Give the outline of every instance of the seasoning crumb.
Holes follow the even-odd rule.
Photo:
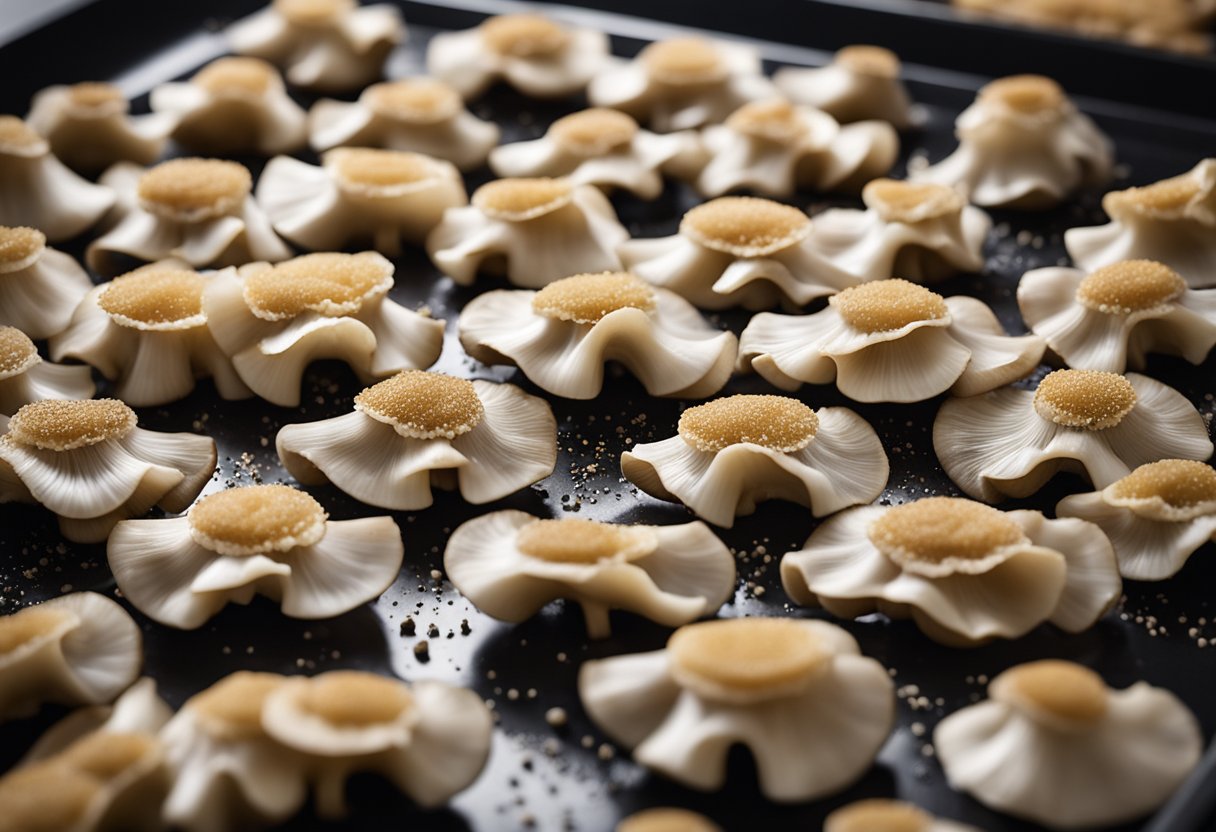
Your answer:
[[[412,617],[407,617],[400,623],[400,634],[404,637],[412,637],[416,635],[416,623]]]
[[[555,728],[565,726],[568,721],[568,714],[562,707],[551,707],[545,713],[545,719],[548,725]]]
[[[413,650],[415,657],[419,662],[424,663],[429,662],[430,658],[428,641],[424,640],[419,642],[414,646]]]

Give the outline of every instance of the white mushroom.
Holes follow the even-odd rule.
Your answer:
[[[411,684],[361,671],[333,671],[310,678],[291,677],[265,699],[261,720],[267,734],[302,757],[315,786],[318,815],[328,819],[342,818],[347,812],[344,792],[347,779],[357,772],[373,772],[384,776],[422,808],[436,808],[470,785],[482,771],[489,756],[493,730],[490,711],[476,692],[437,681],[421,681]]]
[[[713,197],[743,188],[766,196],[791,197],[796,190],[857,192],[866,182],[888,172],[899,155],[899,136],[889,123],[872,120],[841,126],[829,114],[777,98],[749,102],[730,114],[724,123],[707,126],[702,132],[702,140],[709,160],[694,182],[702,194]]]
[[[666,649],[585,662],[579,672],[579,696],[591,719],[613,739],[632,749],[636,762],[690,787],[708,792],[725,786],[727,752],[733,744],[745,744],[755,759],[761,790],[768,799],[785,802],[811,800],[843,790],[869,769],[894,724],[895,709],[894,685],[881,663],[861,655],[856,641],[843,629],[821,621],[757,617],[704,622],[683,626],[669,638]]]
[[[252,178],[247,168],[235,162],[215,159],[179,158],[145,169],[129,163],[119,163],[108,170],[99,180],[120,195],[114,214],[116,224],[90,244],[85,254],[88,265],[100,273],[111,274],[121,269],[125,258],[148,261],[176,258],[194,267],[239,265],[255,260],[279,261],[291,257],[291,251],[276,235],[270,223],[251,196]]]
[[[0,114],[0,226],[30,226],[37,229],[52,241],[58,242],[77,236],[98,222],[115,204],[116,194],[109,186],[94,184],[75,174],[53,155],[48,142],[18,117]]]
[[[207,284],[202,304],[215,340],[232,361],[239,376],[257,395],[275,404],[291,408],[298,405],[304,372],[313,360],[334,359],[345,361],[365,383],[404,370],[429,366],[439,357],[443,342],[444,323],[397,304],[386,296],[393,285],[394,264],[373,251],[356,254],[325,253],[305,255],[277,265],[254,263],[240,269],[239,276],[222,272]]]
[[[693,37],[680,37],[649,44],[632,61],[615,63],[599,72],[588,87],[588,97],[593,106],[622,110],[659,133],[696,128],[721,121],[747,102],[774,97],[777,89],[762,74],[760,58],[755,48],[743,44]]]
[[[46,246],[46,235],[33,228],[0,226],[0,325],[13,325],[35,339],[48,338],[63,330],[68,324],[79,302],[94,286],[82,267],[69,255]]]
[[[25,405],[13,416],[0,440],[0,493],[7,499],[39,504],[58,515],[60,530],[70,541],[87,543],[104,541],[118,521],[142,514],[157,505],[169,513],[185,510],[214,473],[217,453],[213,439],[188,433],[157,433],[136,427],[136,414],[120,400],[105,399],[84,401],[46,400]]]
[[[691,131],[660,135],[641,129],[632,117],[617,110],[592,108],[565,116],[553,122],[543,138],[506,144],[490,152],[489,163],[496,174],[505,177],[566,177],[573,185],[592,184],[609,191],[619,187],[645,200],[656,200],[663,191],[663,173],[690,175],[704,164],[704,153],[698,136]]]
[[[25,404],[46,399],[90,399],[95,391],[90,369],[86,367],[55,364],[43,361],[31,339],[18,329],[0,325],[0,414],[11,415]]]
[[[526,95],[537,98],[560,98],[580,93],[608,61],[609,44],[606,34],[590,28],[566,28],[539,14],[506,14],[487,18],[476,28],[455,32],[441,32],[432,38],[427,48],[426,65],[428,73],[453,87],[467,100],[480,96],[496,82],[503,81]]]
[[[1145,186],[1107,193],[1101,203],[1112,222],[1098,227],[1068,229],[1064,236],[1067,253],[1079,267],[1091,271],[1122,260],[1147,259],[1163,263],[1180,273],[1192,288],[1216,287],[1216,157],[1200,161],[1190,172]]]
[[[192,393],[198,378],[213,378],[219,396],[226,400],[247,398],[252,395],[211,335],[201,303],[205,284],[216,277],[201,274],[170,261],[149,265],[94,288],[79,305],[68,328],[50,340],[50,353],[55,360],[76,359],[94,367],[113,383],[116,396],[133,407],[165,405]]]
[[[190,832],[225,832],[232,829],[261,828],[286,821],[303,807],[307,794],[304,760],[265,733],[262,720],[264,703],[272,693],[285,683],[287,678],[276,674],[241,671],[231,674],[189,699],[163,729],[160,736],[173,777],[173,786],[165,802],[163,816],[167,825]]]
[[[713,613],[733,595],[735,581],[734,556],[706,525],[698,522],[671,526],[627,526],[580,519],[545,520],[520,511],[498,511],[466,522],[451,534],[444,555],[444,570],[458,591],[483,612],[512,624],[529,619],[550,602],[564,597],[582,608],[589,638],[604,638],[610,634],[609,613],[613,608],[633,612],[665,626],[678,626]]]
[[[1139,681],[1124,690],[1112,690],[1094,671],[1069,661],[1046,660],[1015,666],[996,677],[989,686],[989,699],[951,714],[939,723],[932,738],[950,785],[990,807],[1058,830],[1097,828],[1133,820],[1160,806],[1179,787],[1200,759],[1203,742],[1199,724],[1187,707],[1169,691]]]
[[[735,358],[737,340],[733,334],[711,327],[693,306],[673,292],[654,288],[630,273],[607,273],[563,278],[536,292],[502,290],[485,293],[467,304],[460,317],[460,339],[468,355],[486,364],[515,364],[534,383],[554,395],[587,400],[600,394],[606,362],[619,362],[642,382],[650,395],[681,398],[702,398],[718,392],[729,378]]]
[[[284,467],[302,484],[331,483],[362,502],[385,509],[413,511],[432,505],[431,487],[457,490],[468,503],[481,504],[503,498],[552,474],[556,461],[556,421],[546,401],[527,394],[514,385],[465,380],[432,372],[407,371],[358,393],[353,412],[331,419],[282,427],[275,444]]]
[[[323,251],[338,250],[354,245],[367,245],[387,255],[400,255],[403,241],[416,245],[424,244],[429,232],[439,224],[447,209],[466,206],[468,200],[460,173],[452,163],[415,153],[365,148],[337,148],[324,153],[319,167],[282,155],[267,164],[257,187],[257,201],[278,233],[303,248]]]
[[[284,69],[288,81],[295,85],[321,91],[332,92],[358,89],[379,78],[391,49],[406,39],[406,30],[399,8],[389,2],[360,7],[358,0],[274,0],[269,6],[231,25],[225,32],[232,52],[262,58]]]
[[[26,753],[19,764],[25,765],[51,758],[84,737],[100,733],[156,736],[172,716],[173,711],[158,694],[156,680],[145,675],[119,695],[112,704],[89,705],[76,709],[45,731]]]
[[[117,162],[128,161],[143,165],[151,164],[161,156],[174,124],[174,118],[161,115],[130,116],[130,104],[120,89],[109,83],[84,82],[71,85],[55,85],[40,90],[33,98],[27,120],[28,125],[47,140],[52,153],[69,167],[86,172],[99,171]]]
[[[1216,470],[1204,463],[1191,460],[1169,459],[1141,465],[1129,474],[1100,491],[1070,495],[1056,505],[1057,516],[1078,517],[1098,525],[1110,539],[1119,562],[1120,572],[1128,579],[1152,581],[1167,579],[1177,574],[1196,551],[1210,541],[1216,541]]]
[[[740,336],[739,369],[754,369],[779,388],[795,391],[802,383],[823,384],[835,382],[842,393],[859,402],[919,402],[949,390],[958,395],[973,395],[991,390],[1026,376],[1036,368],[1046,346],[1038,336],[1007,336],[992,310],[981,301],[963,295],[947,298],[902,278],[865,283],[831,296],[827,308],[811,315],[756,314]]]
[[[736,517],[753,513],[758,502],[773,499],[787,500],[810,509],[815,518],[826,516],[849,506],[870,502],[880,495],[890,474],[887,458],[878,436],[865,420],[847,408],[822,408],[816,411],[794,398],[766,395],[734,395],[689,408],[679,418],[678,435],[658,442],[637,444],[621,455],[621,467],[624,477],[658,499],[683,503],[699,517],[719,526],[731,527]]]
[[[168,82],[155,87],[150,94],[151,109],[174,121],[173,138],[180,145],[211,156],[250,153],[266,156],[295,151],[305,146],[307,114],[287,93],[281,75],[272,65],[258,58],[224,57],[207,64],[187,82]]]
[[[910,803],[897,800],[879,799],[866,799],[851,803],[833,811],[825,818],[823,832],[982,832],[977,828],[934,816]]]
[[[869,45],[851,45],[836,52],[831,63],[819,68],[782,67],[773,76],[774,83],[790,100],[825,112],[844,124],[873,119],[885,121],[901,131],[912,125],[911,99],[900,78],[901,64],[896,54],[882,47]]]
[[[781,562],[782,583],[793,602],[820,607],[842,618],[855,618],[878,612],[892,619],[911,618],[926,635],[938,642],[955,647],[974,647],[996,638],[1017,639],[1047,621],[1073,634],[1090,628],[1120,599],[1122,584],[1111,544],[1093,524],[1073,519],[1049,520],[1037,511],[1002,512],[984,504],[960,498],[930,497],[897,506],[865,506],[842,513],[818,526],[801,550],[785,554]]]
[[[914,181],[934,182],[962,189],[975,205],[1033,210],[1047,209],[1071,197],[1080,188],[1106,183],[1112,174],[1113,148],[1110,140],[1070,100],[1055,81],[1038,75],[1019,75],[998,79],[982,87],[976,100],[955,122],[960,147],[944,160],[911,176]]]
[[[815,216],[808,243],[811,247],[841,269],[864,280],[882,280],[896,275],[920,283],[936,282],[962,272],[977,273],[984,269],[983,247],[993,222],[984,211],[971,205],[954,189],[941,185],[875,178],[861,191],[866,210],[830,209]]]
[[[467,110],[458,92],[446,83],[426,77],[413,77],[373,85],[364,90],[355,103],[326,99],[317,102],[309,112],[308,125],[311,147],[320,152],[341,146],[373,147],[420,153],[451,162],[462,170],[472,170],[484,164],[492,148],[499,142],[500,129],[494,122],[480,119]]]
[[[45,702],[69,705],[99,704],[111,702],[137,679],[143,660],[142,638],[138,625],[120,605],[99,593],[81,592],[61,596],[0,617],[0,721],[33,715]]]
[[[1139,465],[1165,458],[1208,459],[1214,451],[1205,420],[1181,393],[1144,375],[1067,369],[1054,371],[1042,379],[1035,390],[1008,387],[978,396],[948,399],[942,406],[933,425],[934,448],[946,473],[966,494],[990,503],[1031,496],[1060,471],[1080,474],[1100,490],[1125,476]]]
[[[1168,266],[1152,261],[1134,260],[1112,263],[1088,274],[1078,269],[1054,267],[1028,271],[1018,285],[1017,298],[1024,320],[1069,366],[1081,369],[1121,372],[1128,366],[1143,370],[1149,351],[1180,355],[1193,364],[1201,364],[1216,343],[1216,290],[1190,290],[1181,276]]]
[[[592,185],[575,185],[561,178],[496,179],[475,190],[470,206],[450,209],[427,239],[427,250],[437,267],[459,285],[472,285],[478,272],[505,274],[511,283],[526,288],[537,288],[570,275],[616,269],[621,266],[615,249],[629,237],[606,196]]]
[[[660,288],[673,291],[704,309],[722,309],[738,305],[753,310],[769,308],[778,303],[796,309],[819,297],[832,294],[861,281],[838,267],[814,249],[809,240],[813,230],[811,221],[801,210],[769,200],[749,197],[722,197],[692,208],[684,215],[676,235],[661,238],[628,240],[617,248],[626,268]]]
[[[184,629],[197,629],[229,603],[248,604],[259,593],[279,603],[286,617],[316,619],[336,617],[378,597],[397,577],[403,558],[401,531],[391,517],[383,516],[331,522],[320,505],[308,494],[283,485],[256,485],[213,493],[195,503],[185,517],[157,520],[130,520],[117,525],[107,544],[107,558],[122,594],[141,612],[160,623]]]

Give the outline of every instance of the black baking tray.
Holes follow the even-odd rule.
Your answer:
[[[593,727],[578,704],[574,678],[583,659],[661,648],[670,631],[631,616],[614,615],[612,638],[589,644],[578,610],[555,605],[522,626],[501,625],[478,612],[442,577],[442,551],[450,530],[470,517],[508,507],[548,516],[669,524],[691,519],[683,508],[650,499],[620,479],[617,459],[627,444],[669,437],[684,403],[650,398],[633,379],[609,373],[602,396],[590,403],[549,398],[559,421],[559,460],[554,476],[504,501],[474,508],[443,492],[426,512],[394,514],[405,533],[406,561],[400,578],[377,603],[325,622],[291,621],[265,600],[227,609],[199,631],[179,632],[139,619],[146,636],[147,670],[173,705],[237,668],[296,673],[351,667],[469,685],[493,705],[500,722],[490,763],[478,782],[443,811],[421,812],[374,778],[354,780],[351,820],[327,827],[308,815],[284,828],[567,829],[608,830],[621,815],[652,805],[679,805],[703,811],[731,830],[776,824],[816,830],[827,811],[861,797],[898,796],[993,832],[1037,828],[994,813],[947,787],[929,741],[938,719],[984,696],[984,680],[1019,662],[1053,656],[1084,662],[1120,688],[1140,678],[1175,691],[1197,714],[1208,742],[1216,731],[1216,647],[1200,648],[1199,637],[1216,642],[1216,550],[1209,544],[1174,580],[1128,584],[1121,605],[1089,632],[1071,637],[1046,626],[1017,641],[961,651],[935,645],[907,622],[891,623],[877,616],[842,624],[892,672],[900,694],[899,723],[875,766],[852,788],[827,800],[791,806],[774,805],[760,796],[747,754],[732,753],[728,788],[706,796],[637,768]],[[857,8],[835,1],[748,0],[747,5],[600,1],[617,11],[549,6],[556,17],[606,29],[622,56],[691,24],[755,39],[771,63],[823,64],[830,50],[852,41],[880,42],[905,56],[910,90],[927,115],[923,127],[905,136],[899,176],[909,156],[941,157],[953,147],[952,122],[988,74],[1037,70],[1056,76],[1117,142],[1121,187],[1180,173],[1216,150],[1216,69],[1199,61],[1058,36],[1009,31],[997,26],[959,30],[934,17],[887,13],[873,0]],[[150,86],[190,73],[222,50],[219,28],[259,7],[257,0],[215,0],[206,4],[100,0],[0,50],[0,112],[25,113],[31,93],[50,83],[114,79],[145,109]],[[181,403],[139,411],[144,428],[206,432],[220,445],[221,469],[209,487],[286,479],[274,452],[274,434],[284,424],[347,413],[360,384],[342,365],[318,364],[307,374],[303,407],[277,408],[260,401],[221,403],[208,381]],[[102,547],[67,544],[49,515],[18,506],[0,506],[0,612],[80,589],[115,592]],[[1062,230],[1103,221],[1095,192],[1057,211],[1033,215],[996,212],[984,274],[955,278],[939,291],[975,295],[992,305],[1010,332],[1024,331],[1012,292],[1024,270],[1064,262]],[[721,614],[820,615],[789,606],[778,577],[779,554],[800,547],[815,524],[804,509],[770,502],[720,535],[739,552],[739,590]],[[854,404],[829,387],[813,386],[798,394],[810,404],[852,406],[877,428],[892,462],[885,502],[957,491],[936,464],[929,430],[940,400],[901,406]],[[399,258],[394,298],[412,308],[426,303],[450,328],[438,369],[469,377],[509,380],[544,396],[513,370],[484,367],[462,355],[454,334],[455,315],[476,293],[503,285],[490,279],[465,289],[440,276],[420,250]],[[390,61],[390,76],[419,72],[426,40],[437,30],[474,26],[485,14],[520,8],[497,0],[449,0],[445,3],[403,2],[411,39]],[[504,142],[536,137],[556,117],[585,105],[581,99],[541,104],[497,88],[472,106],[504,127]],[[614,196],[622,220],[636,236],[668,235],[698,198],[684,185],[672,183],[655,203]],[[1176,360],[1153,358],[1147,372],[1184,392],[1210,421],[1216,404],[1216,358],[1197,368]],[[1198,782],[1191,802],[1161,813],[1152,831],[1194,832],[1216,828],[1202,804],[1216,789]],[[48,709],[36,718],[0,726],[0,769],[6,768],[63,710]],[[377,513],[331,487],[309,488],[337,520]],[[1064,494],[1089,488],[1064,476],[1034,498],[1008,505],[1049,510]],[[804,194],[793,202],[814,212],[857,199]],[[756,376],[733,379],[725,393],[769,390]],[[568,711],[569,725],[555,730],[543,717],[552,706]],[[725,312],[710,319],[739,332],[747,316]],[[1158,86],[1158,95],[1140,97],[1145,77]],[[470,189],[490,177],[484,169],[468,178]],[[80,256],[87,239],[63,247]],[[413,649],[427,640],[426,661]],[[240,159],[258,171],[264,160]]]

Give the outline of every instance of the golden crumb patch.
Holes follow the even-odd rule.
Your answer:
[[[637,120],[622,112],[608,108],[591,108],[565,116],[553,122],[548,132],[557,144],[567,151],[583,157],[598,157],[631,143],[639,131]]]
[[[62,452],[122,438],[136,427],[137,416],[124,402],[114,399],[94,400],[45,400],[23,405],[10,421],[4,439],[40,449]]]
[[[392,722],[414,708],[414,698],[409,688],[398,680],[367,672],[353,671],[331,671],[315,677],[308,682],[298,701],[303,710],[334,725],[344,727],[361,727]]]
[[[573,197],[573,186],[565,179],[540,177],[536,178],[509,178],[492,181],[478,188],[472,196],[472,204],[488,217],[511,222],[527,221],[549,214],[569,204]]]
[[[1012,548],[1029,543],[1022,529],[1003,512],[979,502],[955,497],[929,497],[888,509],[869,525],[867,532],[870,542],[891,561],[907,571],[932,577],[938,577],[956,573],[979,574],[988,571],[1007,558]]]
[[[615,832],[722,832],[719,827],[703,815],[684,809],[669,807],[660,807],[640,811],[622,820],[617,826]]]
[[[679,419],[678,433],[689,445],[703,452],[716,453],[730,446],[743,443],[755,444],[780,453],[794,452],[808,446],[819,430],[819,420],[814,410],[797,399],[785,396],[741,394],[718,399],[686,409]]]
[[[678,86],[708,84],[718,82],[726,76],[727,69],[718,49],[707,39],[696,37],[680,37],[652,43],[643,49],[639,57],[651,78],[664,83]]]
[[[238,671],[220,680],[207,689],[192,697],[184,707],[195,713],[206,732],[219,739],[234,740],[256,738],[264,735],[261,720],[264,701],[284,683],[286,677],[270,673]]]
[[[1122,375],[1109,372],[1071,369],[1055,370],[1043,378],[1036,391],[1033,402],[1036,412],[1045,420],[1068,427],[1100,430],[1116,426],[1135,407],[1137,395],[1130,382]]]
[[[67,102],[75,115],[96,117],[125,112],[128,108],[127,98],[118,87],[112,84],[101,82],[81,82],[67,87]]]
[[[249,170],[239,163],[224,160],[196,158],[181,158],[167,161],[152,167],[139,179],[138,196],[146,210],[164,217],[181,221],[198,221],[234,213],[240,209],[251,190],[252,178]]]
[[[203,276],[194,271],[178,269],[142,269],[111,280],[97,297],[97,305],[120,325],[140,329],[173,329],[203,325],[202,296],[205,283]]]
[[[15,153],[24,155],[45,146],[41,136],[18,117],[10,115],[0,115],[0,153]]]
[[[326,529],[327,514],[316,500],[303,491],[282,484],[269,484],[235,488],[213,493],[201,499],[187,512],[191,535],[198,544],[221,555],[244,556],[272,552],[287,552],[296,548],[310,546],[323,539]]]
[[[38,606],[24,607],[15,613],[0,617],[0,656],[8,654],[27,644],[40,640],[69,627],[78,621],[75,615],[63,610]]]
[[[102,781],[110,781],[155,750],[157,742],[154,737],[141,734],[98,731],[87,735],[73,744],[56,756],[56,760]]]
[[[1085,307],[1108,314],[1123,315],[1159,308],[1179,298],[1187,290],[1187,283],[1177,272],[1162,263],[1146,260],[1131,260],[1114,263],[1100,268],[1085,277],[1076,289],[1076,300]]]
[[[379,192],[394,193],[402,188],[409,188],[436,179],[436,166],[432,159],[420,153],[367,148],[338,148],[328,152],[325,157],[326,164],[331,166],[340,187],[348,191],[364,194],[375,194]]]
[[[45,761],[12,771],[0,779],[0,804],[3,808],[5,828],[22,832],[60,832],[75,828],[88,812],[90,805],[103,791],[103,784],[84,773],[50,761]]]
[[[657,299],[653,288],[637,276],[627,272],[604,272],[606,273],[577,275],[555,281],[538,291],[531,300],[534,313],[548,318],[583,324],[594,324],[610,313],[629,308],[650,312],[656,308]]]
[[[501,55],[520,58],[550,57],[564,49],[570,41],[570,34],[562,27],[542,15],[530,14],[508,14],[491,17],[478,27],[483,41],[491,50]]]
[[[393,284],[393,264],[377,252],[362,252],[357,254],[331,253],[314,253],[255,270],[246,275],[243,282],[243,295],[252,312],[260,319],[275,321],[293,318],[307,311],[334,317],[358,312],[369,299],[385,294]]]
[[[1107,713],[1109,702],[1109,688],[1098,674],[1086,667],[1069,661],[1048,659],[1019,665],[1004,672],[994,680],[989,693],[992,698],[1036,715],[1040,715],[1072,725],[1091,725],[1101,720]]]
[[[830,655],[814,632],[796,620],[771,617],[753,617],[700,622],[681,627],[668,639],[667,648],[673,675],[679,683],[696,688],[700,692],[721,690],[755,694],[784,692],[806,681],[830,660]]]
[[[609,559],[629,561],[653,552],[656,545],[653,532],[645,527],[627,526],[575,518],[561,519],[537,519],[518,529],[515,543],[518,550],[531,557],[546,561],[559,563],[590,564]]]
[[[35,345],[31,339],[20,330],[9,326],[0,326],[0,380],[7,379],[25,372],[41,361]]]
[[[781,144],[792,144],[807,134],[808,126],[797,107],[788,101],[780,98],[762,101],[754,101],[743,105],[730,115],[726,121],[727,126],[738,132],[751,137]]]
[[[924,287],[901,278],[871,282],[848,288],[830,298],[829,303],[850,327],[863,333],[872,334],[896,331],[915,323],[949,320],[949,310],[942,296]]]
[[[679,228],[680,234],[708,248],[742,258],[764,257],[791,247],[807,238],[811,229],[811,220],[806,214],[796,208],[766,199],[751,197],[721,197],[694,207],[685,214]]]
[[[365,389],[355,397],[355,407],[375,420],[391,425],[399,435],[417,439],[455,438],[474,429],[484,417],[484,407],[472,382],[444,374],[419,370],[405,371]]]
[[[995,80],[982,87],[979,93],[979,101],[999,104],[1017,113],[1031,115],[1059,111],[1065,106],[1067,99],[1063,89],[1054,80],[1040,75],[1026,74],[1006,77]]]
[[[836,51],[833,62],[855,74],[882,79],[898,79],[901,69],[901,63],[897,55],[891,50],[876,45],[851,45]]]
[[[1216,513],[1216,470],[1206,463],[1192,460],[1166,459],[1142,465],[1107,488],[1104,493],[1105,500],[1111,504],[1129,507],[1138,513],[1167,522],[1179,522],[1210,514]]]
[[[901,801],[885,799],[870,799],[856,802],[833,812],[825,820],[823,832],[929,832],[933,825],[933,817],[912,804]]]
[[[450,85],[431,78],[415,77],[371,85],[363,94],[363,99],[369,108],[379,115],[397,122],[416,125],[434,124],[450,119],[464,106],[461,97]]]
[[[356,0],[273,0],[273,7],[283,18],[296,25],[307,27],[322,27],[331,25],[358,6]]]
[[[1102,204],[1104,210],[1113,217],[1140,216],[1161,219],[1179,219],[1186,215],[1191,207],[1205,196],[1203,182],[1191,172],[1144,186],[1109,192],[1103,197]]]
[[[46,238],[44,233],[34,228],[0,226],[0,274],[15,271],[26,268],[38,259],[46,249]]]
[[[910,224],[943,217],[958,215],[966,203],[962,196],[951,187],[934,183],[915,183],[906,181],[881,178],[870,181],[862,190],[862,199],[866,206],[877,213],[883,221]]]
[[[192,82],[214,95],[260,98],[277,86],[278,72],[271,64],[262,59],[250,57],[223,57],[210,63],[193,76]]]

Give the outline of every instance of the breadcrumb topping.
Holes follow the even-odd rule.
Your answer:
[[[407,370],[365,389],[355,397],[355,408],[376,420],[391,425],[400,435],[418,439],[455,438],[474,429],[484,417],[484,407],[472,382],[444,374],[419,370]]]
[[[1005,77],[992,81],[979,90],[979,101],[996,103],[1019,114],[1034,115],[1061,110],[1067,102],[1067,98],[1062,88],[1053,80],[1042,75],[1025,74]]]
[[[436,179],[436,166],[430,158],[420,153],[366,148],[337,148],[325,154],[325,165],[331,166],[340,187],[351,192],[373,195],[381,189],[397,189],[407,186],[413,186]]]
[[[948,216],[957,216],[966,204],[962,196],[951,187],[934,183],[915,183],[899,180],[881,178],[870,181],[862,190],[862,199],[866,206],[877,213],[883,221],[910,224]]]
[[[1076,290],[1076,300],[1088,308],[1108,314],[1123,315],[1159,308],[1177,299],[1187,290],[1187,283],[1177,272],[1161,263],[1147,260],[1130,260],[1111,264],[1096,270],[1083,279]]]
[[[1022,664],[1009,669],[995,679],[990,690],[992,698],[1032,713],[1036,712],[1060,719],[1068,723],[1091,724],[1098,722],[1106,715],[1109,703],[1109,689],[1101,676],[1088,668],[1073,662],[1049,659]]]
[[[1201,221],[1212,216],[1211,212],[1193,212],[1189,209],[1210,196],[1210,190],[1205,188],[1200,178],[1193,172],[1166,179],[1144,186],[1109,192],[1103,197],[1102,204],[1104,210],[1112,217],[1124,218],[1138,216],[1158,219],[1173,220],[1188,217]]]
[[[285,677],[276,674],[245,671],[238,671],[222,679],[190,699],[183,708],[188,708],[197,716],[202,727],[215,738],[227,740],[246,740],[265,736],[261,721],[264,701],[284,683]]]
[[[9,326],[0,326],[0,380],[7,379],[25,372],[41,361],[35,345],[31,339],[20,330]]]
[[[479,30],[483,40],[489,48],[501,55],[519,58],[551,57],[566,47],[571,37],[565,29],[544,16],[533,14],[507,14],[489,18],[480,25]]]
[[[1181,521],[1216,512],[1216,470],[1206,463],[1192,460],[1168,459],[1142,465],[1107,488],[1106,496],[1111,503],[1140,508],[1146,503],[1157,509],[1152,513],[1167,521]]]
[[[1035,393],[1034,408],[1041,417],[1051,422],[1068,427],[1100,430],[1116,426],[1135,406],[1137,398],[1134,388],[1124,376],[1109,372],[1071,369],[1055,370],[1042,379]]]
[[[252,177],[247,168],[235,162],[215,159],[181,158],[167,161],[152,167],[140,179],[138,186],[138,198],[147,211],[184,222],[198,221],[234,213],[240,209],[252,188]]]
[[[40,606],[23,607],[15,613],[0,617],[0,656],[8,654],[25,645],[49,635],[63,627],[78,620],[75,614],[62,610]]]
[[[797,451],[807,446],[818,432],[819,420],[814,410],[797,399],[776,395],[753,395],[741,394],[717,399],[685,410],[678,423],[678,433],[687,443],[701,451],[715,453],[733,445],[744,443],[754,444],[782,453]]]
[[[639,125],[632,117],[622,112],[608,108],[591,108],[565,116],[553,122],[548,131],[556,143],[569,152],[585,157],[597,157],[631,143],[639,131]]]
[[[1003,512],[979,502],[956,497],[929,497],[890,508],[869,525],[867,535],[872,544],[892,562],[908,571],[932,577],[939,577],[955,573],[976,574],[988,571],[1006,558],[1010,548],[1029,543],[1022,529]]]
[[[655,42],[644,48],[639,57],[651,78],[666,84],[679,86],[707,84],[719,81],[726,76],[726,68],[718,51],[712,42],[700,37],[682,37]]]
[[[215,95],[259,98],[263,96],[273,88],[278,77],[278,71],[265,60],[251,57],[223,57],[210,63],[193,76],[192,83]]]
[[[101,82],[82,82],[67,87],[67,101],[74,115],[86,117],[99,117],[126,112],[128,108],[128,101],[120,89],[112,84]]]
[[[310,679],[298,701],[302,709],[334,725],[355,728],[391,722],[414,708],[414,698],[407,686],[395,679],[360,671],[331,671]]]
[[[654,536],[648,529],[574,518],[564,519],[538,519],[520,528],[515,539],[516,548],[528,556],[551,562],[583,564],[592,564],[603,560],[614,559],[629,561],[653,552],[655,548]]]
[[[714,687],[750,692],[785,688],[807,679],[831,659],[814,632],[793,619],[769,617],[749,617],[701,622],[680,627],[667,641],[667,650],[675,678],[683,684],[685,680],[704,681]]]
[[[26,268],[39,258],[46,248],[46,238],[42,231],[28,227],[14,227],[0,226],[0,274]]]
[[[333,317],[357,313],[368,300],[386,293],[393,284],[393,264],[377,252],[362,252],[357,254],[319,253],[305,255],[251,272],[244,278],[243,295],[252,312],[259,318],[274,321],[293,318],[307,311]]]
[[[914,805],[903,801],[883,799],[870,799],[856,802],[832,812],[824,822],[823,832],[928,832],[932,828],[933,818]]]
[[[838,50],[835,54],[833,62],[856,74],[883,79],[898,79],[901,69],[901,63],[897,55],[891,50],[876,45],[851,45]]]
[[[310,27],[331,25],[355,8],[357,4],[356,0],[273,0],[273,7],[283,18],[296,25]]]
[[[270,552],[287,552],[293,549],[314,545],[325,536],[328,515],[316,500],[303,491],[282,484],[269,484],[234,488],[214,493],[200,499],[187,514],[192,537],[201,546],[223,555],[244,556]]]
[[[655,309],[657,301],[653,288],[643,280],[628,272],[604,272],[606,273],[577,275],[555,281],[538,291],[532,299],[532,309],[536,314],[549,318],[583,324],[594,324],[610,313],[621,309],[632,308],[650,313]]]
[[[516,222],[534,219],[551,213],[569,204],[573,196],[573,188],[565,178],[510,178],[495,180],[479,187],[472,196],[472,204],[488,217],[505,221]]]
[[[788,101],[780,98],[764,101],[753,101],[743,105],[731,114],[726,121],[727,126],[738,132],[751,137],[781,144],[792,144],[807,134],[808,128],[797,107]]]
[[[140,329],[182,328],[186,326],[202,326],[205,322],[202,307],[202,297],[205,280],[198,272],[178,269],[142,269],[112,280],[97,297],[97,305],[120,325]]]
[[[849,326],[858,331],[869,334],[895,331],[914,323],[948,319],[949,311],[942,296],[924,287],[901,278],[871,282],[848,288],[829,298],[829,303]]]
[[[719,827],[704,816],[688,810],[669,807],[661,807],[640,811],[624,819],[617,825],[615,832],[721,832]]]
[[[44,400],[23,405],[10,421],[4,440],[51,451],[62,452],[122,438],[136,427],[137,416],[124,402],[114,399],[92,400]]]
[[[401,123],[418,125],[438,123],[450,119],[464,106],[460,96],[450,85],[431,78],[416,77],[375,84],[367,88],[362,97],[369,108],[379,115]]]
[[[9,115],[0,115],[0,153],[21,153],[30,151],[44,144],[42,137],[17,116]]]
[[[798,209],[770,200],[752,197],[721,197],[697,206],[685,213],[679,228],[680,234],[708,248],[742,258],[764,257],[791,247],[803,241],[811,231],[811,219]]]

